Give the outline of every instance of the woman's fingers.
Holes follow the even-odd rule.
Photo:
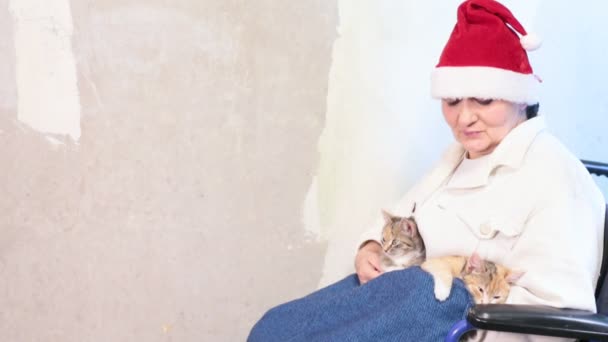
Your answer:
[[[379,276],[382,272],[380,264],[380,254],[379,256],[380,246],[375,242],[369,243],[362,247],[357,254],[355,262],[355,268],[361,284],[363,284]]]
[[[379,273],[381,273],[382,267],[381,269],[380,263],[380,259],[378,255],[374,253],[370,253],[370,255],[368,259],[369,264],[373,267],[373,269]]]
[[[380,271],[369,263],[368,263],[366,268],[362,269],[360,275],[359,273],[359,277],[361,284],[363,284],[375,278],[381,274],[381,271]]]

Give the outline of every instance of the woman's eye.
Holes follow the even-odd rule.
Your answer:
[[[489,99],[475,98],[475,101],[480,104],[483,105],[488,105],[492,103],[493,101],[493,99]]]
[[[456,98],[447,98],[443,100],[450,106],[453,106],[459,103],[462,99]]]

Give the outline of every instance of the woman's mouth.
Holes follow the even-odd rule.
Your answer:
[[[481,133],[481,131],[463,131],[463,134],[468,138],[474,138],[480,135]]]

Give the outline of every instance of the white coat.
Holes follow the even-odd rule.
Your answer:
[[[459,143],[449,148],[436,167],[403,196],[392,210],[395,215],[405,216],[414,215],[427,248],[427,258],[446,255],[469,255],[476,250],[481,257],[514,269],[526,271],[524,275],[511,290],[507,303],[539,304],[596,311],[594,292],[601,264],[605,200],[591,177],[580,161],[573,155],[553,136],[545,130],[544,118],[539,117],[525,121],[511,131],[488,157],[483,165],[472,170],[457,170],[466,153]],[[533,338],[520,335],[497,333],[486,337],[486,341],[525,341]],[[360,241],[379,240],[382,221],[380,217]]]

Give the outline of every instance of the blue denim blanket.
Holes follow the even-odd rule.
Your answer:
[[[455,279],[450,297],[444,302],[436,301],[433,292],[433,281],[431,276],[416,266],[405,270],[387,273],[361,286],[355,274],[336,283],[302,298],[281,305],[269,310],[253,328],[248,338],[248,342],[297,341],[424,341],[435,342],[443,340],[454,323],[464,318],[466,312],[472,301],[461,280]]]

